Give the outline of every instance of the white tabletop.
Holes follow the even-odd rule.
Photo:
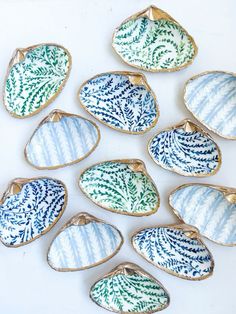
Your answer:
[[[1,145],[0,160],[0,191],[4,192],[9,181],[16,177],[52,176],[65,181],[69,191],[69,204],[63,216],[53,229],[47,234],[29,245],[14,249],[0,246],[0,312],[6,314],[76,314],[107,313],[92,302],[88,296],[90,287],[98,278],[123,261],[135,262],[160,280],[171,294],[171,304],[163,313],[170,314],[210,314],[235,313],[236,248],[223,247],[205,240],[215,259],[215,272],[212,278],[199,282],[186,281],[170,275],[149,264],[136,254],[130,244],[130,235],[141,227],[157,224],[168,224],[178,221],[167,204],[168,193],[182,183],[201,182],[236,187],[235,163],[236,157],[236,142],[214,137],[223,152],[223,164],[219,173],[213,177],[202,179],[186,178],[169,172],[157,166],[148,155],[146,148],[147,142],[157,131],[176,123],[187,117],[193,118],[183,105],[183,84],[189,77],[206,70],[219,70],[235,71],[236,61],[235,21],[236,17],[236,0],[204,0],[152,1],[156,5],[165,10],[184,26],[194,38],[199,48],[199,53],[192,66],[179,72],[168,74],[146,73],[148,81],[155,92],[160,106],[161,116],[156,128],[144,135],[138,136],[126,135],[110,129],[99,123],[102,137],[100,144],[93,154],[80,163],[73,166],[53,171],[41,171],[33,169],[24,159],[23,148],[37,125],[55,107],[91,118],[81,107],[75,96],[81,83],[95,74],[112,70],[132,70],[115,55],[111,47],[111,38],[113,30],[126,18],[152,3],[147,0],[0,0],[0,23],[1,27],[0,54],[0,85],[2,89],[6,67],[15,47],[24,47],[43,42],[53,42],[61,44],[69,49],[73,58],[73,67],[68,83],[58,98],[47,108],[32,118],[20,120],[10,117],[1,103],[0,110],[0,141]],[[139,158],[144,161],[160,192],[161,198],[161,207],[155,215],[143,218],[134,218],[110,213],[96,206],[83,195],[77,184],[78,176],[83,169],[99,161],[120,158]],[[46,253],[51,240],[60,227],[73,215],[80,211],[86,211],[117,226],[122,232],[125,238],[125,243],[119,254],[106,263],[86,271],[67,273],[60,273],[51,269],[46,263]]]

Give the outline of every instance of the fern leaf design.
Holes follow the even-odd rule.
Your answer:
[[[113,275],[112,273],[95,283],[90,292],[90,296],[95,303],[100,306],[111,311],[126,313],[130,312],[135,313],[153,313],[163,309],[168,306],[169,298],[167,293],[163,287],[158,282],[143,271],[142,273],[136,272],[132,274],[115,273],[115,269]]]
[[[170,129],[162,131],[152,138],[148,146],[149,153],[155,162],[162,167],[168,170],[187,176],[206,176],[213,175],[219,169],[221,162],[221,156],[220,151],[216,143],[204,132],[199,129],[192,131],[187,131],[181,126],[174,127]]]
[[[176,22],[170,18],[163,18],[152,20],[147,17],[141,16],[146,12],[152,10],[156,12],[158,16],[164,12],[153,6],[148,9],[133,16],[121,24],[116,30],[113,39],[113,47],[121,58],[129,65],[149,71],[173,71],[185,67],[192,62],[197,52],[196,46],[193,40],[183,28]]]
[[[23,185],[22,190],[18,193],[7,197],[2,205],[0,205],[0,237],[3,243],[8,246],[18,246],[26,244],[40,236],[52,227],[60,217],[66,205],[66,193],[65,186],[60,181],[48,178],[41,178],[39,179],[31,180]]]
[[[156,124],[159,114],[155,97],[149,87],[147,88],[145,84],[135,85],[130,81],[129,76],[134,75],[142,80],[145,80],[141,75],[133,73],[126,74],[116,73],[105,73],[95,77],[83,84],[79,92],[79,97],[82,104],[94,117],[108,126],[123,132],[138,133],[144,133]]]
[[[135,249],[140,255],[156,266],[174,275],[187,279],[203,279],[207,277],[212,273],[214,265],[211,254],[203,243],[196,238],[192,239],[184,233],[188,230],[172,227],[158,227],[156,228],[148,228],[139,232],[133,237],[132,242]]]
[[[159,195],[151,179],[144,173],[139,171],[135,171],[130,168],[130,163],[125,161],[109,161],[91,167],[82,174],[79,180],[80,189],[94,202],[98,205],[106,209],[123,214],[134,215],[145,215],[153,213],[156,211],[159,205]]]
[[[49,44],[45,44],[30,48],[29,48],[23,60],[13,65],[10,69],[6,82],[4,92],[4,102],[7,109],[10,113],[17,117],[23,118],[36,113],[46,105],[58,94],[65,83],[70,71],[70,56],[67,50],[61,46]]]

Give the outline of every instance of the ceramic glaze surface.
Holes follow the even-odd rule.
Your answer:
[[[184,230],[171,227],[158,227],[156,228],[147,228],[137,233],[132,239],[133,246],[138,253],[156,266],[174,275],[187,279],[196,279],[198,280],[208,276],[213,272],[213,263],[211,255],[205,245],[196,238],[191,238],[186,235]]]
[[[49,103],[58,93],[61,89],[69,73],[70,67],[70,57],[64,48],[56,45],[48,44],[43,44],[31,49],[28,49],[28,51],[23,58],[23,60],[16,63],[10,68],[6,81],[4,91],[4,102],[8,111],[15,116],[21,118],[29,116],[42,109],[42,107]],[[18,54],[23,53],[18,50]]]
[[[213,131],[223,137],[236,139],[236,76],[232,74],[223,72],[210,72],[208,73],[204,73],[192,78],[187,82],[184,97],[186,106],[200,122]]]
[[[59,233],[52,243],[48,255],[48,261],[51,267],[57,270],[77,270],[94,266],[102,262],[115,254],[123,242],[119,232],[111,225],[95,221],[84,225],[73,225],[69,226]]]
[[[21,191],[18,193],[7,197],[4,202],[0,206],[0,238],[3,243],[8,246],[17,246],[25,244],[33,240],[51,228],[60,217],[64,209],[66,202],[66,193],[65,188],[60,181],[48,178],[40,178],[42,179],[37,179],[24,184]]]
[[[168,296],[164,289],[157,282],[150,278],[143,275],[135,274],[131,275],[117,274],[103,279],[97,282],[92,288],[90,293],[92,300],[102,307],[114,312],[123,313],[153,313],[167,306],[168,302]]]
[[[152,92],[143,85],[134,85],[129,79],[129,75],[114,73],[106,73],[91,79],[80,89],[79,97],[82,104],[93,116],[107,125],[118,130],[126,132],[139,133],[145,132],[156,123],[159,115],[157,108],[157,104],[153,95]],[[139,78],[143,79],[141,74]]]
[[[193,59],[196,53],[195,48],[189,36],[180,25],[173,21],[164,19],[161,19],[153,21],[145,17],[136,17],[124,22],[115,32],[113,40],[113,47],[121,58],[129,65],[149,71],[177,70],[179,68],[187,66]]]
[[[81,117],[73,116],[64,116],[57,122],[53,122],[49,121],[42,124],[40,126],[35,132],[26,147],[25,153],[28,161],[34,166],[38,168],[47,168],[60,167],[80,160],[86,157],[96,146],[99,140],[99,132],[93,123]]]
[[[218,147],[210,137],[200,131],[186,132],[182,127],[170,130],[161,132],[154,137],[150,142],[148,146],[148,149],[151,156],[156,163],[164,168],[186,176],[207,176],[215,173],[220,165],[220,153]]]
[[[185,223],[192,225],[198,228],[199,232],[211,240],[224,245],[236,245],[236,205],[229,202],[225,197],[224,193],[212,187],[199,184],[194,184],[192,185],[182,186],[170,195],[170,204],[175,211],[177,215],[183,219]]]
[[[109,161],[91,167],[84,172],[82,174],[79,180],[80,189],[94,202],[98,205],[106,209],[123,214],[134,215],[146,215],[154,213],[159,206],[159,195],[151,179],[144,173],[140,171],[135,171],[130,168],[130,164],[127,162]]]

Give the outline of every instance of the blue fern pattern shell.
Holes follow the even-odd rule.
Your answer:
[[[51,244],[48,254],[48,262],[51,267],[59,271],[78,270],[93,267],[107,260],[117,253],[123,242],[120,232],[112,226],[100,221],[91,221],[87,223],[79,225],[78,223],[73,222],[65,227],[56,237]]]
[[[136,251],[147,260],[156,266],[174,275],[187,279],[199,280],[207,277],[213,272],[213,262],[211,254],[203,243],[197,238],[191,238],[186,235],[188,231],[187,229],[183,229],[172,227],[157,227],[155,228],[147,228],[134,235],[132,239],[132,243]]]
[[[96,204],[108,210],[122,214],[138,216],[149,215],[155,213],[159,206],[159,194],[154,184],[145,171],[143,163],[139,160],[121,160],[119,161],[107,161],[93,166],[83,172],[79,180],[79,185],[83,192]]]
[[[169,303],[169,298],[168,294],[159,282],[152,278],[143,271],[142,273],[133,271],[131,267],[130,274],[125,274],[115,270],[93,285],[90,291],[90,295],[93,301],[98,305],[108,310],[118,313],[153,313],[161,310],[167,307]],[[120,264],[117,268],[121,268]]]
[[[65,166],[78,161],[84,158],[94,150],[98,143],[100,138],[99,130],[96,125],[88,120],[78,116],[62,113],[62,116],[59,121],[45,121],[37,128],[26,147],[25,152],[26,157],[29,163],[35,167],[43,169],[46,168],[56,168]],[[54,111],[50,115],[56,114],[60,111]]]
[[[203,73],[190,79],[186,84],[185,93],[184,97],[186,106],[191,113],[202,123],[212,131],[223,137],[228,138],[236,139],[236,78],[235,74],[232,74],[218,71],[220,72],[213,72]]]
[[[150,155],[157,164],[166,169],[187,176],[206,176],[213,175],[220,167],[221,154],[215,142],[211,138],[211,137],[200,131],[193,131],[187,132],[181,127],[165,131],[165,130],[156,135],[149,143],[148,148]]]
[[[181,186],[170,195],[170,204],[176,213],[184,222],[197,228],[202,235],[217,243],[225,245],[236,245],[236,204],[229,201],[226,197],[227,191],[221,190],[221,187],[204,185],[205,184],[190,184]]]
[[[15,247],[26,244],[31,241],[50,230],[60,217],[62,214],[66,205],[66,190],[64,185],[58,180],[47,178],[41,178],[37,179],[33,179],[26,183],[24,183],[20,192],[16,194],[7,196],[3,203],[0,206],[0,238],[4,245]]]
[[[80,90],[79,97],[82,105],[96,118],[108,126],[123,132],[142,133],[147,131],[156,124],[159,114],[155,97],[147,84],[143,75],[129,72],[128,74],[114,73],[108,73],[102,74],[91,79],[84,84]],[[133,84],[129,76],[142,80],[141,84]]]
[[[183,28],[175,21],[170,17],[162,17],[152,20],[147,17],[141,15],[151,11],[155,11],[159,14],[163,15],[163,13],[167,16],[164,12],[155,7],[151,7],[146,10],[135,15],[124,22],[115,31],[113,39],[113,46],[118,55],[127,63],[132,66],[148,71],[174,71],[187,66],[192,62],[197,52],[196,46],[193,40]]]
[[[70,68],[70,57],[68,51],[64,48],[60,46],[51,44],[45,44],[23,49],[18,49],[16,52],[15,60],[13,59],[6,81],[4,92],[4,102],[7,109],[11,114],[17,117],[22,118],[30,116],[36,113],[42,109],[54,99],[64,85],[69,74]],[[20,59],[24,56],[22,60]]]

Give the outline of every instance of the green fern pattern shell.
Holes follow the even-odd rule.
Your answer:
[[[107,161],[109,162],[104,162],[91,167],[82,173],[79,182],[80,187],[85,194],[95,203],[103,208],[123,214],[134,215],[148,215],[154,213],[159,206],[159,195],[157,190],[149,176],[144,171],[134,171],[131,167],[133,166],[129,162],[115,161]]]
[[[55,45],[44,44],[31,49],[30,47],[25,55],[23,60],[13,65],[10,69],[6,80],[4,94],[4,102],[7,109],[11,114],[17,117],[22,118],[32,115],[41,110],[45,106],[58,94],[65,82],[69,73],[70,67],[70,57],[68,52],[62,47]]]
[[[115,312],[124,313],[152,313],[165,308],[168,304],[168,296],[164,289],[157,282],[150,278],[143,275],[135,274],[130,275],[120,274],[107,277],[97,282],[92,288],[90,294],[93,301],[102,307]]]
[[[152,21],[145,17],[138,17],[140,18],[131,19],[123,23],[115,32],[113,42],[113,47],[123,60],[130,65],[144,70],[151,71],[176,70],[188,65],[192,60],[196,53],[193,41],[191,38],[181,26],[174,21],[163,19]]]

